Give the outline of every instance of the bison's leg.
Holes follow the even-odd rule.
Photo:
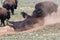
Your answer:
[[[6,24],[7,26],[10,18],[10,12],[8,10],[6,18]]]
[[[6,19],[6,25],[8,25],[8,19]]]
[[[14,5],[14,8],[17,9],[17,5],[18,4]]]
[[[14,9],[11,9],[12,15],[14,15]]]
[[[1,25],[5,26],[5,24],[4,20],[1,20]]]
[[[17,8],[17,6],[18,2],[19,1],[15,0],[15,4],[16,3],[14,7],[16,10]]]

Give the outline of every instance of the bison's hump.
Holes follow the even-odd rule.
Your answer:
[[[0,13],[3,14],[8,12],[9,11],[5,8],[0,8]]]
[[[3,2],[8,3],[15,4],[15,0],[6,0]]]
[[[57,11],[58,5],[53,2],[49,1],[45,1],[43,2],[37,3],[35,6],[35,10],[40,9],[41,9],[46,13],[52,13],[53,11]]]

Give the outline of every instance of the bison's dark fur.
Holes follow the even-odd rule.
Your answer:
[[[41,19],[39,17],[36,18],[30,15],[28,15],[27,13],[24,12],[21,12],[23,18],[25,18],[23,21],[19,21],[19,22],[9,22],[12,23],[13,25],[12,27],[16,30],[18,29],[21,30],[21,28],[23,28],[22,30],[26,27],[27,27],[27,30],[29,27],[31,28],[31,27],[33,27],[34,24],[39,23],[39,19],[42,22],[41,25],[43,25],[44,21],[43,21],[43,18]],[[42,21],[43,21],[43,22]]]
[[[33,17],[34,15],[36,18],[36,14],[38,17],[39,15],[44,17],[49,14],[50,16],[52,12],[57,12],[58,5],[50,1],[45,1],[43,2],[37,3],[35,6],[35,10],[33,12]]]
[[[17,2],[18,4],[17,0],[5,0],[3,3],[3,7],[7,9],[7,10],[11,10],[12,14],[13,16],[14,14],[14,9],[17,9]]]
[[[7,20],[7,22],[10,18],[10,12],[5,8],[0,8],[0,15],[1,25],[5,26],[5,22],[3,21]]]
[[[21,13],[24,19],[25,18],[28,16],[29,17],[31,16],[27,14],[28,13],[22,12]]]

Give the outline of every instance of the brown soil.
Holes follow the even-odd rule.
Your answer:
[[[54,13],[50,16],[45,17],[45,21],[44,19],[45,22],[43,26],[39,26],[41,25],[38,23],[34,25],[35,27],[28,30],[24,31],[21,32],[21,31],[17,33],[28,32],[30,32],[34,30],[37,31],[35,30],[42,29],[44,27],[46,27],[46,25],[52,25],[50,24],[60,23],[60,11],[59,13],[60,8],[59,6],[58,11],[57,13]],[[0,27],[0,35],[5,34],[16,34],[17,32],[15,31],[14,30],[12,27],[6,26],[4,27]]]

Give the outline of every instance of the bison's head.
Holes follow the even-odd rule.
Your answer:
[[[33,12],[32,16],[37,18],[41,17],[45,17],[45,14],[42,9],[35,9]]]

